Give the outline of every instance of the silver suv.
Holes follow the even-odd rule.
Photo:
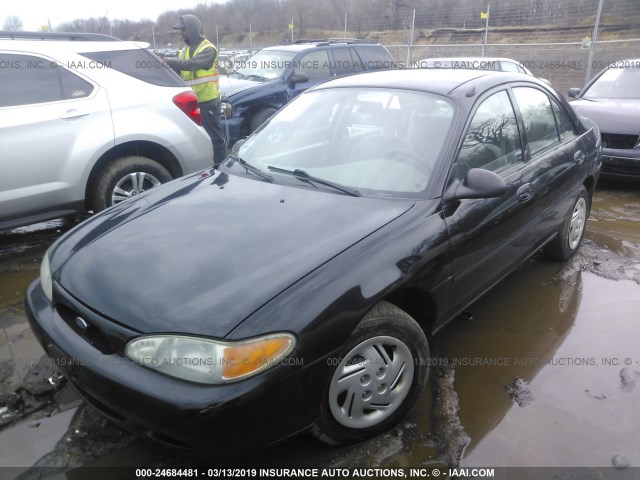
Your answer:
[[[0,230],[86,211],[99,211],[169,180],[211,166],[213,155],[211,141],[202,126],[196,96],[172,70],[150,52],[135,43],[120,41],[106,35],[0,32]]]

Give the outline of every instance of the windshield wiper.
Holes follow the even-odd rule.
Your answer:
[[[237,162],[241,167],[245,168],[247,172],[250,171],[260,177],[264,180],[271,183],[273,182],[273,177],[263,172],[259,169],[247,162],[243,159],[233,154],[230,154],[229,157],[232,161],[228,166],[232,166],[234,162]]]
[[[311,175],[305,171],[300,169],[290,170],[272,166],[268,166],[268,169],[273,172],[291,175],[303,181],[316,183],[330,187],[352,196],[358,197],[362,195],[357,190],[317,177]]]
[[[260,75],[254,74],[250,74],[252,75],[245,75],[246,78],[259,80],[261,81],[265,81],[266,79],[267,78]]]

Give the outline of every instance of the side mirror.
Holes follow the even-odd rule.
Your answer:
[[[233,145],[231,154],[232,153],[233,154],[237,153],[237,152],[242,145],[246,142],[246,139],[240,139]]]
[[[568,91],[568,96],[571,98],[576,98],[579,96],[581,89],[579,88],[573,87],[575,88],[570,88]]]
[[[461,181],[457,179],[452,182],[445,192],[443,198],[446,201],[452,201],[466,199],[496,198],[504,194],[507,189],[506,183],[502,177],[495,173],[484,169],[474,168],[469,170],[465,178]]]
[[[309,81],[309,77],[306,73],[302,72],[294,72],[289,78],[289,83],[292,84],[305,83]]]

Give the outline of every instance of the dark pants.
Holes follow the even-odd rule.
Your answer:
[[[225,141],[225,137],[220,116],[220,100],[216,99],[210,101],[199,103],[202,120],[202,126],[209,135],[212,141],[214,153],[214,166],[218,166],[227,156],[227,147]]]

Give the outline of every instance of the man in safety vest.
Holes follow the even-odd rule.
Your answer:
[[[220,94],[218,88],[218,77],[217,64],[218,52],[215,46],[209,40],[205,38],[200,20],[195,15],[183,15],[180,20],[173,28],[180,31],[186,45],[179,53],[178,59],[164,59],[167,64],[179,73],[196,94],[200,108],[203,126],[211,138],[214,151],[214,167],[219,164],[228,156],[220,116]]]

